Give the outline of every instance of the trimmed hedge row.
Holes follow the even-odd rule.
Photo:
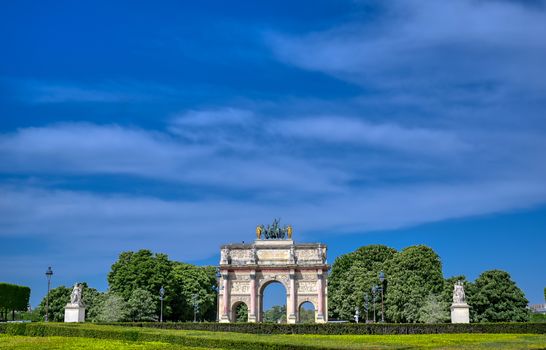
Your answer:
[[[295,344],[279,344],[245,340],[223,339],[215,339],[203,337],[199,337],[182,334],[164,333],[155,332],[151,330],[141,329],[126,329],[119,327],[100,325],[67,325],[60,323],[0,323],[0,334],[31,336],[39,337],[48,336],[77,337],[131,341],[150,342],[163,342],[173,344],[177,344],[191,347],[214,348],[241,350],[319,350],[323,348],[319,347]]]
[[[0,282],[0,318],[7,319],[7,313],[11,311],[13,315],[15,311],[23,311],[27,310],[28,305],[31,291],[29,287]]]
[[[312,334],[335,335],[351,334],[355,335],[362,334],[374,334],[378,335],[393,334],[442,334],[465,333],[486,333],[537,334],[546,334],[546,323],[484,323],[462,324],[367,324],[345,323],[310,324],[283,324],[261,323],[191,323],[187,322],[173,323],[141,322],[133,323],[102,323],[116,326],[187,330],[192,330],[262,334]]]

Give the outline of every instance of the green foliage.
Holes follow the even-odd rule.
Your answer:
[[[236,307],[235,311],[236,315],[236,322],[247,322],[248,320],[248,307],[245,303],[241,303]]]
[[[384,245],[368,245],[360,248],[353,252],[338,257],[334,263],[328,280],[329,302],[329,317],[349,320],[353,317],[356,305],[364,311],[364,293],[371,295],[371,286],[379,284],[378,276],[380,271],[386,270],[386,263],[391,260],[397,251]],[[380,299],[376,299],[376,308],[380,310]],[[370,304],[370,311],[372,307]]]
[[[123,298],[119,295],[115,293],[111,292],[104,293],[103,299],[100,304],[100,308],[98,310],[97,320],[104,322],[115,322],[124,321],[128,319],[128,312],[129,308],[127,304]]]
[[[121,296],[124,300],[128,300],[135,289],[142,289],[146,290],[155,296],[159,293],[160,287],[166,285],[171,271],[172,263],[165,254],[155,254],[148,250],[140,250],[137,252],[130,251],[121,253],[118,259],[112,266],[108,278],[109,290]]]
[[[86,321],[95,322],[99,320],[99,314],[102,307],[102,303],[104,302],[105,297],[105,293],[101,293],[94,288],[89,288],[85,282],[81,284],[85,285],[82,292],[82,300],[86,307]]]
[[[15,311],[23,311],[27,310],[29,304],[30,292],[31,291],[29,287],[5,283],[0,283],[0,319],[7,319],[8,312],[12,312],[12,317],[14,320]]]
[[[156,308],[156,303],[151,293],[143,289],[136,289],[132,292],[131,296],[127,302],[127,315],[130,320],[135,322],[138,321],[153,321],[157,319]]]
[[[136,289],[144,290],[150,293],[153,299],[155,308],[154,317],[160,313],[159,291],[162,285],[165,289],[164,306],[164,317],[169,320],[176,321],[193,320],[194,310],[193,302],[195,294],[198,307],[198,320],[216,320],[216,284],[215,267],[208,266],[202,267],[178,262],[170,261],[166,254],[155,254],[148,250],[141,250],[137,252],[125,252],[121,253],[118,260],[114,263],[108,276],[108,282],[111,291],[120,295],[127,302]],[[147,317],[152,317],[149,312]]]
[[[544,314],[532,313],[530,316],[529,322],[536,323],[546,323],[546,314]]]
[[[201,267],[179,262],[172,262],[172,270],[169,276],[169,282],[166,288],[165,300],[169,307],[168,316],[170,320],[193,320],[194,314],[194,310],[193,303],[195,294],[198,307],[198,319],[203,320],[215,320],[216,316],[216,310],[217,294],[215,289],[217,285],[215,268],[210,266]]]
[[[450,320],[450,315],[447,309],[450,304],[442,300],[440,296],[430,293],[425,302],[420,311],[421,311],[420,315],[419,322],[428,323],[441,323],[446,322]]]
[[[441,263],[439,256],[429,247],[422,245],[408,247],[394,255],[392,259],[388,261],[386,271],[388,279],[388,288],[386,291],[386,315],[388,320],[395,322],[411,323],[418,322],[426,317],[422,316],[423,310],[423,306],[430,294],[438,294],[444,290],[444,282]]]
[[[278,306],[280,305],[276,305],[264,312],[264,320],[265,322],[276,323],[285,323],[287,322],[286,318],[287,308],[286,310],[286,305]]]
[[[163,342],[134,342],[121,340],[103,339],[75,337],[28,337],[0,335],[0,349],[16,349],[21,350],[26,349],[30,350],[37,349],[44,350],[75,349],[98,350],[103,350],[107,349],[116,350],[206,350],[205,348],[187,347],[183,347],[177,344],[171,344]]]
[[[305,309],[303,304],[299,310],[299,322],[302,323],[314,323],[315,321],[315,312],[314,308],[312,309]]]
[[[470,306],[471,318],[473,322],[524,322],[529,320],[529,311],[526,307],[528,302],[523,293],[518,287],[507,272],[498,270],[491,270],[483,273],[478,277],[470,289],[471,292],[467,299]]]
[[[48,317],[49,321],[58,322],[64,321],[64,309],[66,305],[70,300],[70,297],[72,290],[64,286],[60,286],[50,290],[49,295],[49,302]],[[42,300],[37,308],[40,315],[41,320],[45,320],[46,304],[47,294]]]

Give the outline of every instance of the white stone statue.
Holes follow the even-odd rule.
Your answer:
[[[221,251],[221,257],[220,264],[229,264],[230,256],[230,252],[228,248],[223,248]]]
[[[82,296],[83,286],[76,283],[73,288],[72,292],[70,296],[70,302],[66,304],[65,309],[65,313],[64,322],[85,322],[85,306],[82,300]]]
[[[295,249],[293,245],[290,248],[289,259],[289,263],[291,264],[295,264],[296,262]]]
[[[255,245],[252,245],[250,253],[250,263],[252,264],[256,264],[257,260],[257,251]]]
[[[462,281],[457,281],[454,286],[453,293],[453,302],[451,306],[451,323],[470,323],[470,319],[469,312],[470,306],[466,303],[466,299],[465,295],[464,286]]]
[[[79,306],[82,305],[82,294],[83,286],[79,284],[75,284],[73,288],[73,290],[70,297],[70,304],[77,305]]]
[[[453,297],[453,303],[456,304],[461,304],[466,303],[465,293],[464,288],[462,281],[457,281],[454,286]]]

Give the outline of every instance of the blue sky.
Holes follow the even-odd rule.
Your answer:
[[[463,274],[474,280],[484,270],[499,268],[509,271],[532,303],[543,302],[546,235],[546,69],[546,5],[543,1],[465,0],[446,2],[416,0],[362,1],[186,2],[63,2],[20,1],[0,4],[0,280],[32,286],[33,306],[45,295],[45,268],[54,267],[54,285],[85,281],[104,291],[107,271],[121,251],[148,248],[181,261],[215,265],[221,243],[253,240],[255,226],[278,217],[294,226],[296,241],[321,241],[329,245],[329,261],[364,244],[383,243],[399,249],[414,244],[430,244],[442,257],[445,276]]]

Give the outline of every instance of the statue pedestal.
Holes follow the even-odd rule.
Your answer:
[[[65,311],[64,322],[68,323],[79,322],[85,322],[85,307],[77,304],[70,304],[70,303],[65,306]]]
[[[451,307],[451,323],[470,323],[469,310],[470,306],[466,303],[453,303]]]

